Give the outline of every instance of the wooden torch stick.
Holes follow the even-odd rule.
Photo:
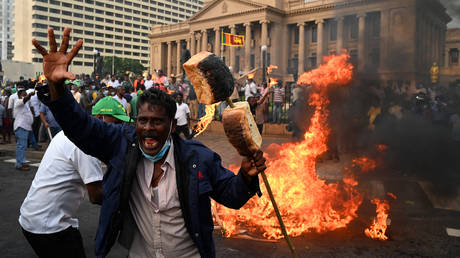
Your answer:
[[[261,173],[263,181],[269,195],[272,204],[279,222],[281,230],[287,243],[289,247],[293,257],[296,258],[298,257],[294,246],[292,243],[288,234],[280,212],[275,199],[268,180],[266,175],[264,171],[261,172]],[[231,108],[234,108],[234,105],[230,98],[226,98],[228,99],[226,100],[228,104]]]

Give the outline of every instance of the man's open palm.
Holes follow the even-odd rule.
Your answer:
[[[70,28],[66,27],[64,31],[61,45],[58,52],[53,28],[48,28],[48,33],[50,49],[49,52],[43,47],[40,45],[36,39],[33,39],[32,42],[36,49],[40,52],[43,57],[43,68],[44,74],[47,79],[49,83],[56,84],[62,83],[66,79],[75,80],[75,75],[68,71],[68,67],[72,60],[77,54],[82,47],[83,41],[79,39],[73,48],[68,54],[67,51],[69,44]]]

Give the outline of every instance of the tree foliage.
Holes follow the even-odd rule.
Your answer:
[[[105,56],[104,58],[103,75],[112,73],[112,60],[114,57],[114,72],[115,76],[119,76],[123,77],[126,73],[126,71],[129,71],[134,73],[135,74],[142,74],[142,72],[147,69],[137,60],[132,59],[115,57],[109,56]]]

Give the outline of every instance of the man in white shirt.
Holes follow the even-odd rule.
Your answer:
[[[28,101],[30,100],[31,96],[35,94],[34,92],[27,94],[24,88],[21,88],[18,92],[19,99],[15,102],[14,109],[14,113],[16,117],[13,125],[16,141],[16,169],[24,171],[28,171],[30,168],[24,164],[26,161],[25,152],[26,154],[27,145],[29,134],[32,131],[33,117],[32,113],[30,109]]]
[[[122,86],[120,86],[117,88],[116,95],[112,97],[119,102],[121,104],[122,104],[125,110],[126,111],[128,107],[128,103],[126,99],[124,97],[125,92],[125,88]]]
[[[107,82],[107,86],[110,87],[117,88],[120,84],[117,79],[116,81],[115,78],[116,80],[115,76],[112,76],[110,81]]]
[[[187,104],[183,102],[183,95],[181,92],[177,92],[179,93],[176,93],[176,99],[177,103],[176,104],[177,108],[175,116],[175,120],[176,118],[177,120],[176,132],[179,136],[181,132],[187,138],[185,139],[190,139],[189,127],[190,121],[190,110]]]
[[[147,90],[152,87],[154,83],[152,79],[152,77],[149,73],[147,76],[147,80],[144,82],[144,86],[146,90]]]
[[[249,78],[247,83],[244,88],[245,94],[245,99],[247,100],[251,97],[255,96],[255,95],[257,92],[257,86],[252,78]]]
[[[18,91],[25,88],[23,84],[22,86],[22,82],[19,82],[16,86],[17,92],[11,95],[8,102],[8,114],[10,117],[14,119],[15,117],[14,109],[15,103],[18,99]]]
[[[102,204],[102,182],[103,175],[100,161],[95,158],[84,153],[67,138],[61,130],[52,140],[43,158],[30,188],[28,194],[21,207],[19,221],[26,238],[39,257],[85,257],[85,253],[81,235],[78,229],[78,220],[76,216],[79,206],[85,195],[85,187],[88,192],[90,201],[94,204]],[[103,121],[110,123],[121,123],[125,121],[129,121],[129,117],[121,111],[120,104],[109,96],[94,105],[92,114]]]
[[[42,104],[38,98],[38,97],[36,94],[32,96],[30,100],[30,105],[33,110],[34,119],[32,127],[33,134],[35,138],[36,141],[38,141],[38,135],[41,123],[40,116],[40,108]]]

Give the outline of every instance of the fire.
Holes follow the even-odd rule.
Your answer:
[[[257,72],[252,72],[254,73],[249,73],[247,77],[249,78],[247,79],[253,79],[256,73]]]
[[[376,146],[378,151],[382,152],[388,149],[389,147],[387,145],[381,144],[379,144]]]
[[[381,200],[377,198],[374,199],[370,201],[377,206],[376,209],[377,215],[375,219],[374,217],[373,223],[371,226],[364,231],[366,235],[367,236],[373,239],[383,240],[387,240],[388,238],[385,234],[387,227],[388,211],[390,207],[387,200]]]
[[[273,86],[278,84],[278,79],[276,78],[270,78],[269,86],[267,87],[271,88]]]
[[[373,160],[367,157],[358,157],[360,158],[353,159],[352,162],[353,162],[352,166],[354,167],[358,167],[360,168],[362,172],[368,172],[374,170],[376,167],[376,162]]]
[[[297,143],[273,144],[268,147],[267,168],[266,173],[289,235],[294,237],[309,232],[323,232],[345,227],[355,218],[363,197],[356,187],[358,183],[352,175],[346,175],[341,183],[327,183],[319,178],[316,172],[316,158],[327,150],[326,142],[330,131],[328,127],[327,120],[329,113],[327,109],[329,102],[326,92],[327,85],[332,84],[344,86],[351,82],[353,65],[347,63],[348,55],[329,57],[327,63],[317,69],[302,75],[298,83],[302,85],[314,84],[315,91],[310,95],[309,104],[314,107],[314,112],[309,129],[305,134],[303,141]],[[252,232],[258,232],[268,239],[281,239],[282,235],[277,219],[267,193],[265,192],[260,198],[255,197],[239,210],[230,210],[220,205],[216,205],[216,211],[224,229],[224,236],[229,237],[239,232],[239,227],[243,226]],[[266,191],[262,181],[261,190]]]
[[[195,137],[201,134],[208,126],[212,121],[214,116],[216,106],[217,106],[221,103],[219,102],[214,104],[208,105],[205,106],[205,115],[201,117],[196,126],[193,130],[197,133],[193,136]]]
[[[275,65],[271,65],[267,67],[267,73],[270,74],[274,71],[273,70],[279,69],[277,68],[279,67]]]

